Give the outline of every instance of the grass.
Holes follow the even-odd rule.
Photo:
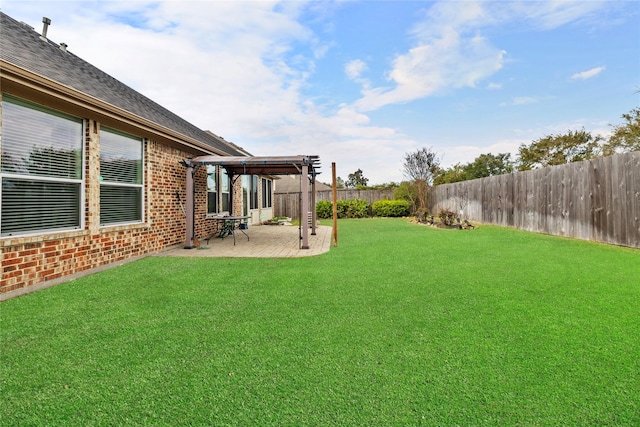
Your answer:
[[[339,247],[320,257],[289,259],[148,258],[0,304],[0,425],[293,425],[480,425],[640,425],[640,251],[486,226],[467,231],[434,229],[397,220],[340,220]]]

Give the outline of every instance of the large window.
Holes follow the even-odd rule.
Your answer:
[[[262,181],[262,208],[272,208],[272,180],[263,178]]]
[[[221,211],[225,212],[229,212],[230,206],[230,182],[228,174],[226,172],[221,174]]]
[[[217,173],[218,171],[218,167],[213,165],[207,165],[207,214],[213,214],[218,212],[218,189],[217,185],[218,181]]]
[[[258,209],[258,176],[256,175],[252,175],[251,178],[250,199],[250,208],[253,209]]]
[[[0,175],[2,183],[0,213],[0,235],[5,236],[82,229],[83,185],[83,120],[8,96],[3,95],[2,106],[2,137],[0,169]]]
[[[100,225],[111,225],[143,222],[143,140],[112,130],[103,128],[100,133]]]

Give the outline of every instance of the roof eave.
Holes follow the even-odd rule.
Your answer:
[[[103,116],[139,129],[144,133],[152,134],[162,139],[168,140],[201,153],[227,155],[228,153],[223,152],[205,143],[137,115],[68,86],[64,85],[38,74],[0,59],[0,77],[3,81],[2,87],[4,92],[6,88],[11,86],[6,83],[13,83],[42,93],[78,107],[83,110],[89,111],[98,116]]]

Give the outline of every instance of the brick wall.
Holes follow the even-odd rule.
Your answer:
[[[12,291],[24,291],[33,286],[91,269],[145,254],[183,243],[185,238],[185,216],[180,204],[185,201],[185,169],[179,162],[193,154],[152,141],[146,141],[145,150],[144,223],[112,227],[99,227],[99,124],[89,119],[86,126],[85,145],[86,175],[85,190],[84,229],[70,232],[22,237],[13,237],[0,239],[2,258],[0,293],[5,294]],[[206,172],[203,168],[196,176],[196,236],[211,235],[214,231],[212,222],[201,221],[206,215]]]

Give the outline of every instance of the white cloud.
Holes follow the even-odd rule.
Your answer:
[[[506,12],[514,16],[531,22],[540,28],[545,30],[557,28],[567,24],[588,20],[601,20],[602,16],[599,12],[605,4],[611,3],[605,0],[593,0],[589,1],[532,1],[510,2],[499,2],[501,6],[507,6]],[[496,5],[496,10],[500,6]]]
[[[540,102],[540,98],[536,97],[528,97],[524,96],[526,97],[516,97],[514,98],[510,101],[501,103],[500,105],[501,107],[512,106],[517,106],[534,104]]]
[[[571,76],[571,79],[576,80],[586,80],[596,76],[602,72],[606,69],[603,65],[599,67],[593,68],[582,72],[576,73]]]
[[[357,59],[348,62],[345,66],[345,71],[348,77],[353,80],[359,79],[363,71],[367,70],[367,65],[363,60]]]
[[[375,110],[387,105],[407,102],[433,95],[446,90],[467,87],[474,87],[482,80],[492,75],[502,68],[506,52],[491,45],[489,41],[477,32],[486,20],[491,21],[480,3],[472,2],[445,2],[435,4],[426,15],[425,19],[415,25],[411,32],[412,37],[416,40],[415,45],[408,52],[396,56],[392,63],[392,69],[387,73],[388,87],[363,87],[362,98],[355,102],[354,106],[361,111]]]

